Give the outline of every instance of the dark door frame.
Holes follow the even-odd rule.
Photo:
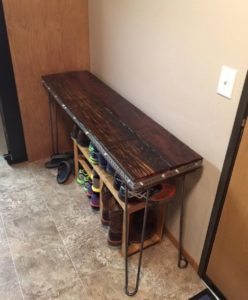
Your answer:
[[[211,252],[216,234],[222,211],[233,168],[236,158],[244,127],[248,113],[248,74],[247,72],[243,88],[242,94],[240,100],[235,120],[226,155],[217,190],[216,196],[211,215],[207,233],[199,266],[198,273],[206,283],[221,299],[225,299],[224,295],[220,291],[206,274],[208,263],[210,258]]]
[[[27,157],[25,143],[18,99],[14,75],[11,57],[9,44],[5,20],[2,0],[0,2],[0,111],[2,118],[3,126],[8,150],[8,154],[4,155],[9,164],[21,162],[27,160]]]

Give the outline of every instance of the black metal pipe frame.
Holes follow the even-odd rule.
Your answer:
[[[146,227],[147,219],[148,206],[149,196],[149,189],[146,190],[146,194],[145,207],[143,221],[142,231],[141,238],[141,244],[139,252],[138,270],[137,271],[135,287],[133,291],[129,291],[129,282],[128,261],[128,245],[129,237],[128,239],[129,234],[128,217],[128,188],[126,184],[125,186],[125,232],[126,230],[125,239],[125,293],[129,296],[134,296],[137,292],[139,287],[140,277],[140,273],[144,248],[144,240]]]
[[[182,269],[187,267],[188,266],[188,262],[184,255],[183,254],[183,241],[184,215],[184,197],[185,179],[185,175],[182,176],[182,181],[181,186],[182,186],[181,190],[180,201],[180,215],[179,234],[179,243],[178,262],[178,267]]]
[[[58,143],[58,132],[57,115],[57,105],[55,101],[53,101],[52,96],[49,95],[49,105],[50,123],[51,136],[52,150],[52,155],[56,154],[59,150]],[[55,127],[54,125],[55,122]]]
[[[128,258],[129,231],[128,220],[128,188],[125,184],[125,293],[129,296],[134,296],[137,292],[139,287],[140,279],[140,273],[144,248],[144,240],[147,221],[147,217],[149,197],[149,189],[146,190],[146,195],[144,215],[143,222],[141,238],[141,244],[139,252],[139,256],[138,267],[136,277],[136,281],[134,290],[132,291],[129,290],[129,281]],[[184,197],[185,179],[185,175],[182,177],[180,201],[180,215],[179,234],[179,238],[178,261],[178,267],[181,269],[187,268],[188,264],[187,260],[183,254],[183,239],[184,217]]]

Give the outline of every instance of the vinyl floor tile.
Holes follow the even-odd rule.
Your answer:
[[[9,167],[5,161],[0,160],[0,270],[0,299],[35,299],[92,300],[129,299],[124,292],[124,260],[119,249],[110,247],[107,242],[108,228],[101,225],[99,212],[92,210],[85,195],[73,179],[67,184],[59,186],[56,182],[56,170],[49,170],[44,168],[44,161],[33,163],[25,163]],[[198,276],[190,266],[185,270],[177,269],[177,251],[166,237],[160,244],[145,250],[141,272],[140,290],[134,299],[152,300],[177,300],[186,299],[201,290],[203,286]],[[133,287],[138,257],[134,255],[129,260],[130,286]]]

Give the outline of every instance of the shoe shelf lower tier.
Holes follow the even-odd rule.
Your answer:
[[[93,168],[100,177],[100,186],[105,185],[109,190],[115,199],[123,210],[125,213],[125,203],[119,198],[118,191],[114,188],[113,183],[113,177],[98,165],[92,163],[89,159],[90,154],[88,148],[80,146],[73,138],[74,149],[75,169],[75,176],[78,177],[79,164],[90,176]],[[155,213],[156,217],[156,221],[154,227],[154,232],[149,238],[144,241],[144,248],[149,247],[161,241],[163,236],[164,223],[165,217],[166,203],[162,202],[151,204]],[[130,221],[136,212],[143,210],[145,206],[145,202],[139,202],[135,203],[128,203],[128,227],[129,233],[132,222]],[[140,248],[140,243],[135,242],[129,242],[128,249],[128,255],[134,254],[138,252]],[[123,225],[122,244],[121,248],[123,256],[125,253],[125,238],[126,230],[125,217],[123,217]],[[100,201],[100,214],[102,211],[102,202]],[[100,200],[102,197],[100,195]]]

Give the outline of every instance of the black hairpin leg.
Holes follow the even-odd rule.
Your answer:
[[[180,198],[180,217],[179,240],[179,244],[178,263],[178,267],[182,269],[187,267],[188,266],[188,262],[184,255],[183,254],[183,240],[182,242],[183,237],[183,233],[184,217],[184,190],[185,180],[185,176],[183,176],[182,179],[182,188]]]
[[[125,240],[125,293],[129,296],[134,296],[137,292],[139,287],[140,275],[141,266],[144,247],[144,242],[145,232],[147,220],[148,203],[149,197],[149,190],[147,190],[146,195],[146,196],[144,215],[141,238],[141,244],[139,252],[139,256],[138,267],[137,271],[135,287],[133,291],[129,291],[129,281],[128,260],[128,244],[129,238],[128,213],[128,189],[126,185],[125,187],[125,227],[126,231]]]
[[[50,122],[51,137],[52,149],[52,154],[54,154],[58,153],[58,133],[57,116],[57,106],[51,95],[49,97],[49,104]]]

